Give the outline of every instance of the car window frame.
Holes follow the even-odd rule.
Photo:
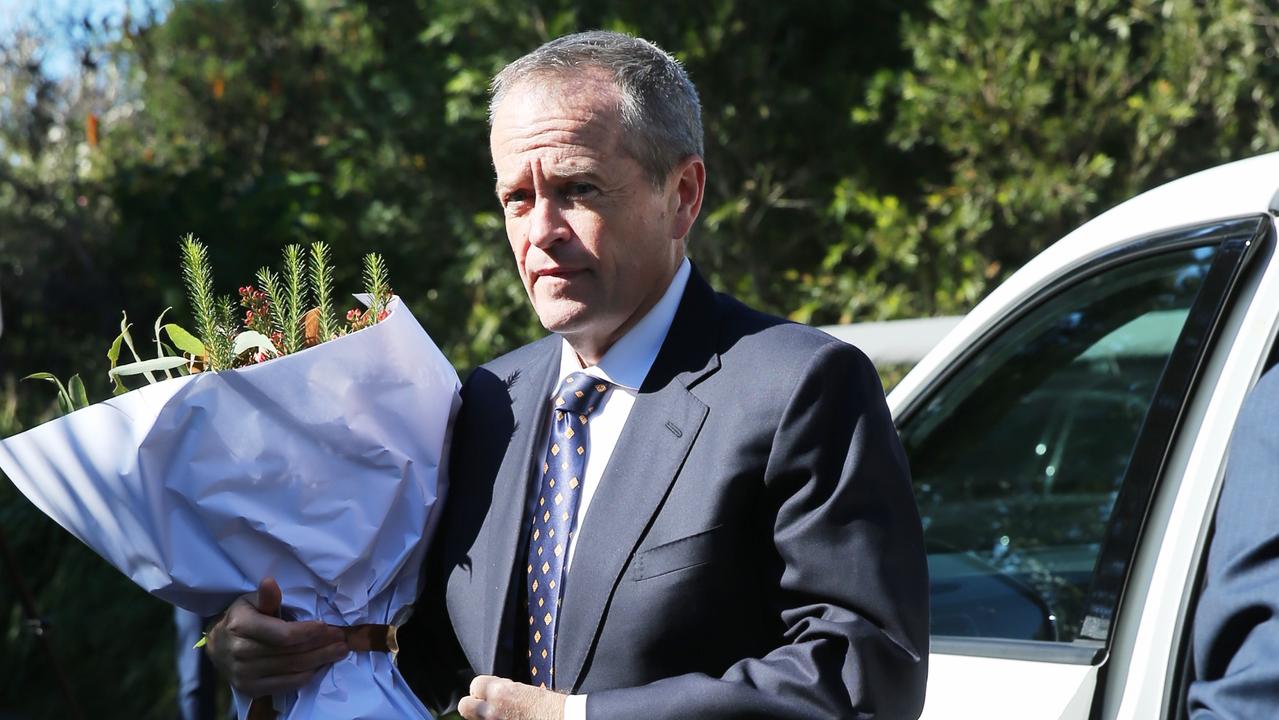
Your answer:
[[[1051,300],[1102,273],[1149,256],[1214,245],[1214,257],[1164,367],[1142,424],[1102,539],[1086,603],[1086,612],[1078,637],[1070,642],[931,635],[931,651],[946,654],[1099,666],[1105,659],[1152,501],[1169,458],[1171,447],[1206,363],[1216,345],[1222,325],[1236,299],[1243,276],[1261,247],[1274,241],[1274,227],[1268,214],[1257,213],[1204,221],[1143,234],[1075,266],[1018,303],[1016,309],[987,328],[929,382],[929,389],[909,399],[894,419],[899,431],[972,359],[1019,322]]]

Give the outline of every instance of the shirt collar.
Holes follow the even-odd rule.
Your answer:
[[[637,392],[656,358],[672,324],[691,273],[691,262],[684,258],[663,296],[648,313],[608,350],[597,365],[582,368],[576,353],[567,340],[562,340],[560,371],[556,387],[571,373],[580,371]]]

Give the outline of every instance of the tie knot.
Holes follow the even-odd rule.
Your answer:
[[[567,376],[562,382],[553,403],[555,409],[577,414],[589,415],[596,410],[603,395],[610,388],[610,383],[580,372],[574,372]]]

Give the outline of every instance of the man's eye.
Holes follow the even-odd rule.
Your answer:
[[[529,195],[523,190],[518,190],[507,193],[503,199],[503,204],[508,206],[522,203],[526,201]]]
[[[567,195],[571,197],[579,197],[588,196],[596,192],[597,188],[592,184],[585,182],[575,182],[569,184],[566,189]]]

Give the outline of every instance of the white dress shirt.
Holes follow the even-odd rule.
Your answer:
[[[568,374],[579,371],[613,383],[590,419],[588,439],[589,451],[586,456],[582,489],[573,523],[565,560],[565,586],[571,584],[571,571],[579,532],[599,483],[636,399],[639,390],[665,340],[681,300],[691,272],[691,262],[685,257],[663,296],[644,317],[610,348],[596,365],[583,367],[577,354],[567,341],[563,341],[559,377],[555,384],[556,390]],[[585,720],[586,695],[573,695],[567,699],[564,710],[564,720]],[[553,395],[547,398],[547,414],[551,412]],[[549,437],[549,429],[547,436],[538,447],[545,447]]]

